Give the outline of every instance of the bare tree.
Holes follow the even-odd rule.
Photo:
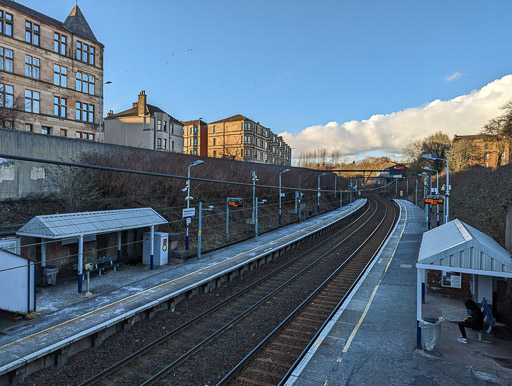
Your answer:
[[[22,115],[23,110],[24,112],[24,97],[21,95],[14,97],[6,92],[4,84],[0,89],[0,126],[2,127],[15,129],[15,124],[23,122]]]
[[[478,161],[480,158],[480,154],[477,154],[478,150],[472,147],[472,141],[465,139],[460,140],[456,140],[447,154],[448,160],[450,167],[453,172],[458,172],[463,170],[467,168],[471,165],[471,161]]]

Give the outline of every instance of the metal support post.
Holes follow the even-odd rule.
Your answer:
[[[83,275],[83,268],[84,264],[83,259],[83,235],[79,235],[78,252],[78,291],[79,295],[82,291]]]
[[[122,246],[121,239],[122,239],[121,237],[122,235],[120,231],[118,232],[117,233],[117,262],[120,263],[121,261],[121,244]]]
[[[255,241],[258,242],[258,199],[256,196],[255,203],[255,224],[254,222],[255,230]]]
[[[150,228],[150,270],[153,270],[154,264],[154,228],[153,224]]]
[[[197,244],[198,252],[197,250],[198,259],[201,259],[201,249],[202,229],[202,202],[199,202],[199,215],[198,234],[198,239]]]

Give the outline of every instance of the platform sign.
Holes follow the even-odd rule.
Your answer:
[[[424,200],[424,204],[437,205],[442,205],[444,201],[444,199],[442,198],[427,198]]]
[[[243,199],[239,198],[233,198],[228,201],[228,205],[234,207],[242,207],[244,206],[244,202]]]
[[[184,208],[182,211],[182,219],[189,218],[195,217],[195,207],[191,208]]]

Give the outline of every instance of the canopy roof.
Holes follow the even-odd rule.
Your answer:
[[[56,239],[86,235],[106,233],[157,225],[166,224],[168,221],[151,208],[138,208],[136,209],[129,209],[89,212],[56,214],[52,215],[36,216],[17,231],[17,235]]]
[[[445,270],[502,277],[512,277],[512,259],[509,253],[490,237],[459,220],[456,219],[424,233],[416,266],[420,268]]]

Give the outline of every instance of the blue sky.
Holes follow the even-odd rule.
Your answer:
[[[475,1],[471,0],[429,1],[354,1],[330,0],[308,1],[268,0],[251,1],[239,0],[199,1],[149,0],[145,2],[130,0],[79,0],[78,4],[98,39],[105,45],[105,79],[113,83],[105,87],[105,110],[120,111],[129,108],[141,90],[146,90],[148,100],[182,121],[201,117],[208,122],[241,113],[280,133],[288,132],[287,140],[301,150],[306,146],[297,139],[305,129],[313,127],[325,128],[331,121],[340,125],[352,121],[361,122],[379,114],[387,115],[413,108],[421,108],[436,100],[447,101],[465,95],[509,74],[512,53],[510,49],[512,2],[508,0]],[[25,5],[64,22],[75,0],[18,0]],[[498,110],[486,109],[489,117]],[[511,95],[501,95],[499,103]]]

